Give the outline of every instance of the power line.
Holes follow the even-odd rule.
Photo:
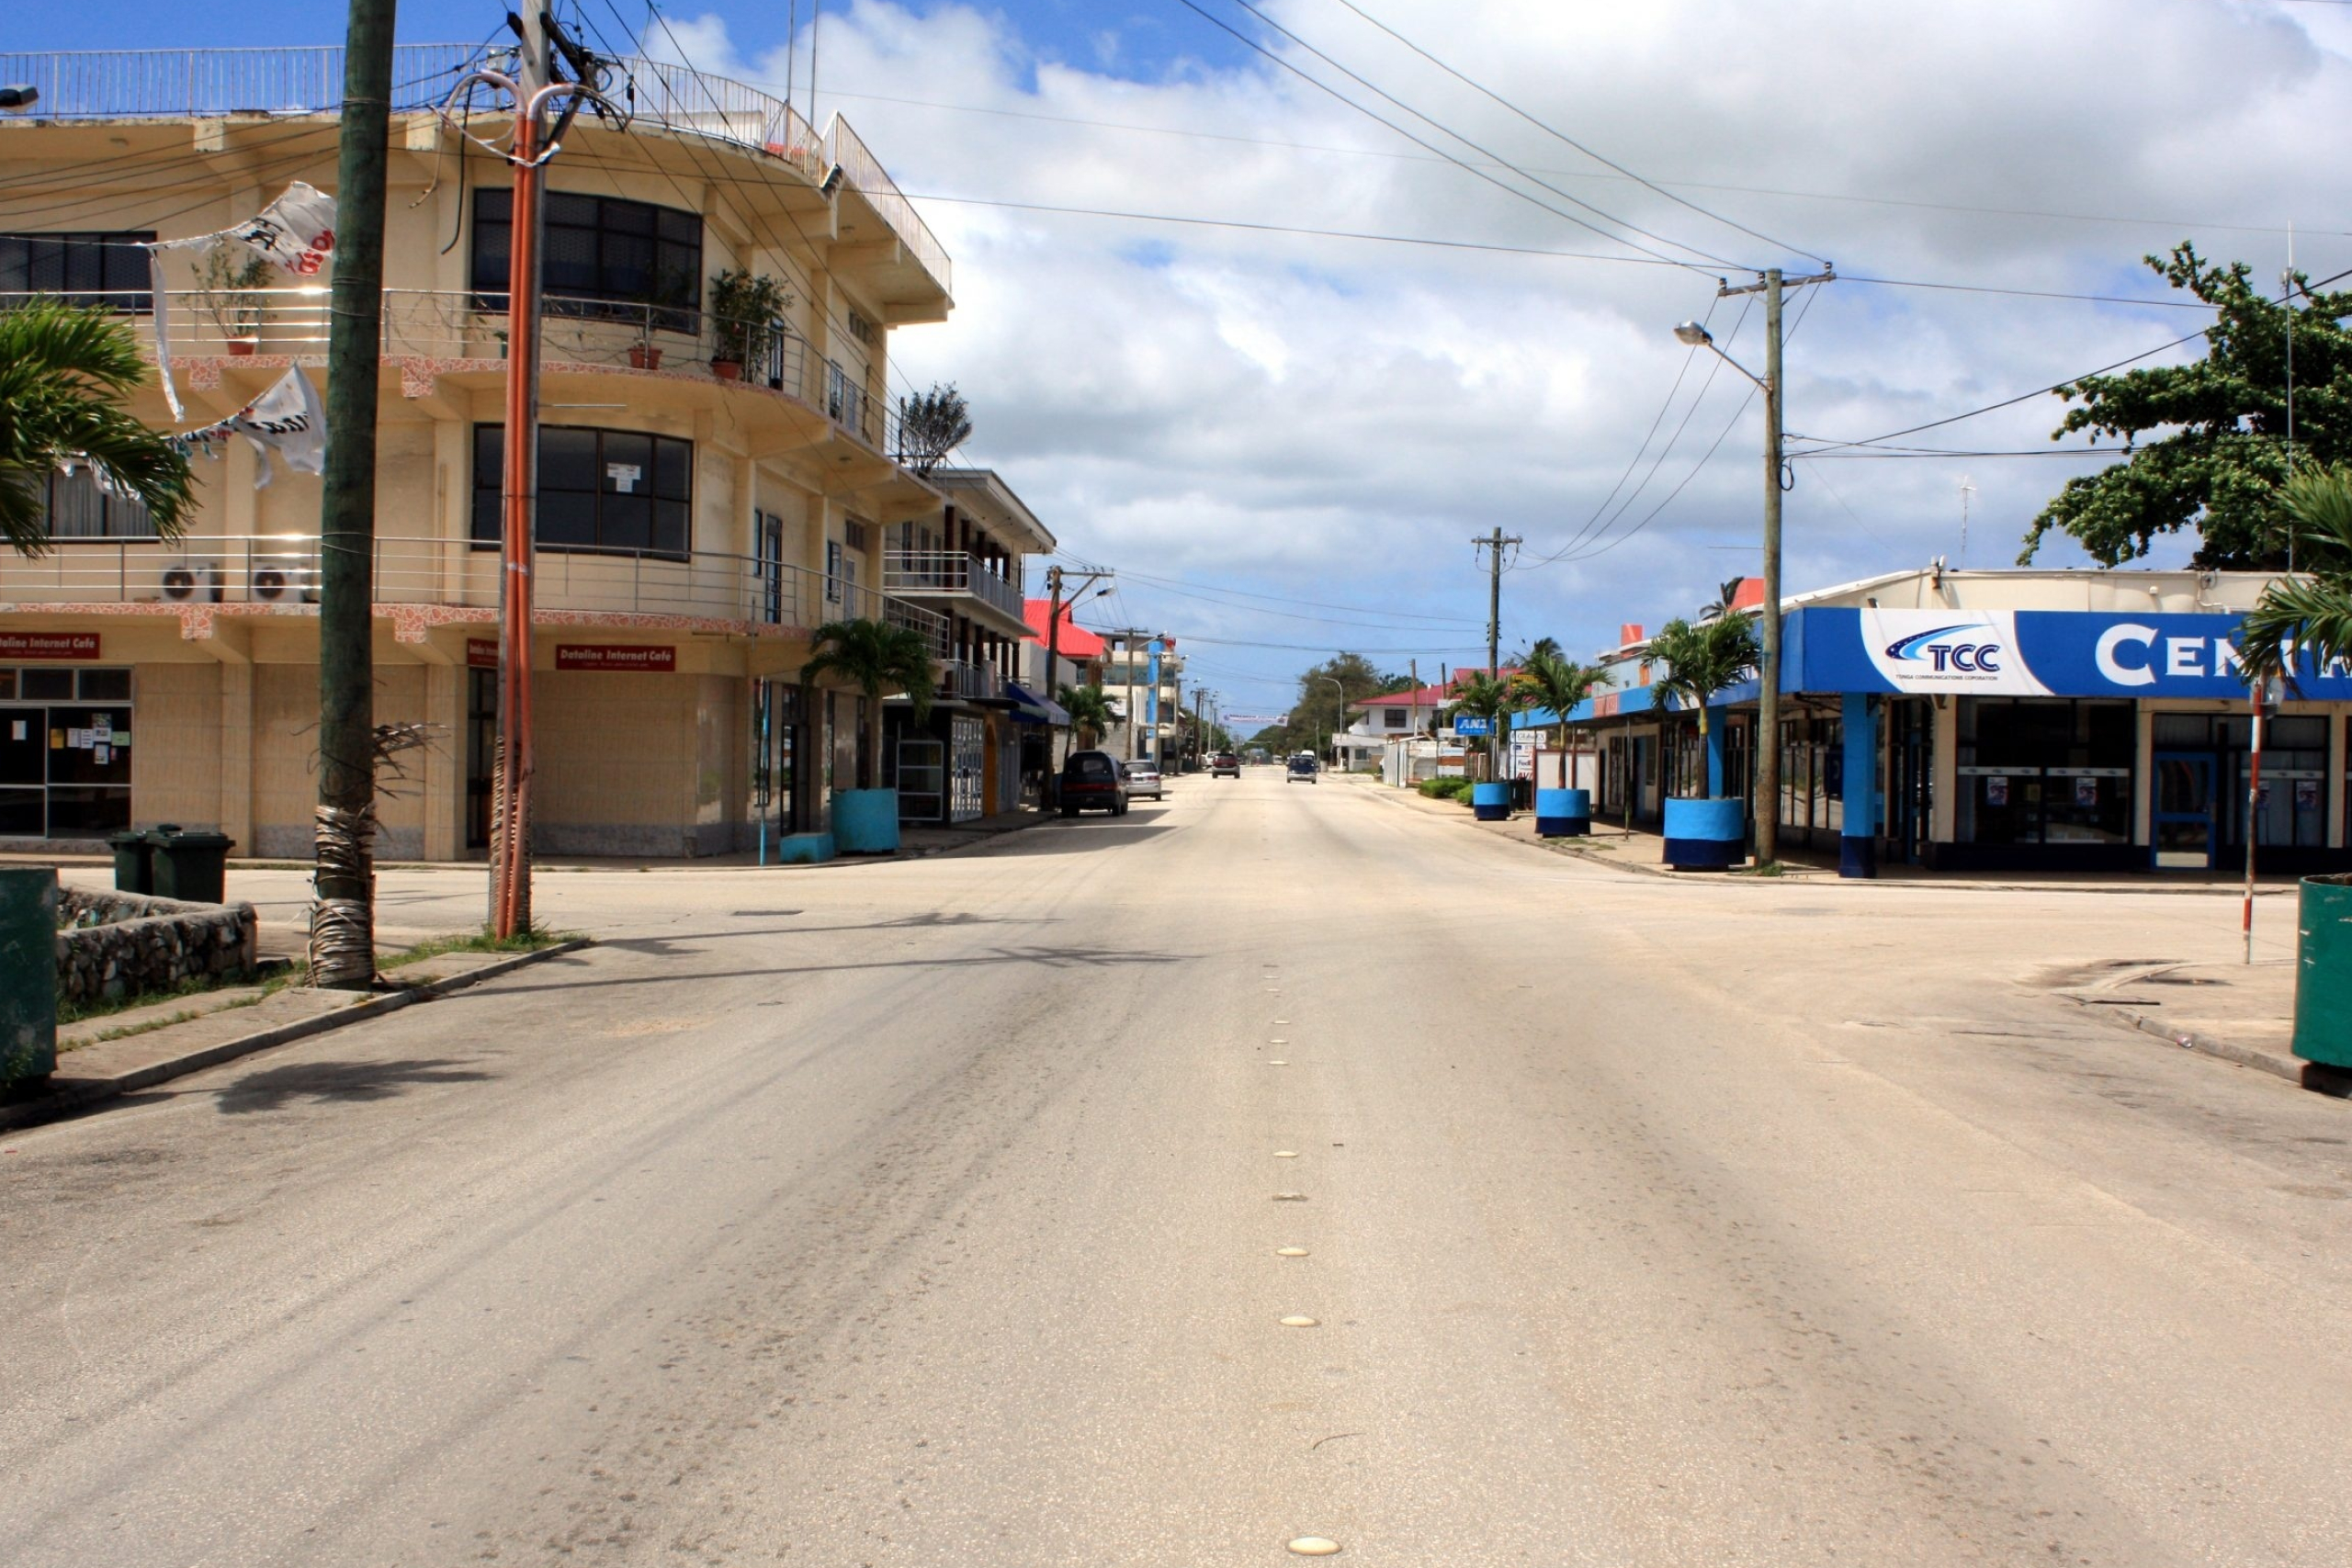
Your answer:
[[[1692,180],[1660,182],[1670,197],[1676,188],[1983,216],[2011,217],[2171,230],[2190,230],[2284,235],[2287,226],[1999,207]],[[1340,156],[1432,164],[1450,162],[1447,158],[1404,151],[1302,142],[1172,126],[1161,126],[836,89],[832,96],[933,110]],[[1638,177],[1527,164],[1531,171],[1555,177],[1638,184]],[[2297,225],[2296,233],[2352,239],[2352,231],[2327,231]]]
[[[1830,265],[1826,257],[1763,233],[1688,200],[1600,153],[1476,81],[1354,4],[1352,0],[1335,0],[1340,6],[1423,59],[1532,125],[1624,177],[1701,215],[1763,243],[1780,247],[1826,265]],[[1251,0],[1240,0],[1255,11]]]
[[[1196,0],[1176,0],[1182,5],[1263,57],[1342,103],[1478,178],[1516,197],[1607,239],[1665,263],[1696,272],[1703,271],[1690,263],[1668,256],[1635,242],[1610,232],[1585,220],[1560,209],[1489,174],[1486,170],[1455,156],[1357,102],[1264,46],[1204,8]],[[1571,197],[1564,197],[1637,233],[1647,232]],[[1713,256],[1698,248],[1662,239],[1663,243],[1672,244],[1722,265],[1732,266],[1736,265]],[[1494,154],[1443,127],[1437,127],[1442,134],[1450,135],[1492,158]],[[1506,163],[1506,166],[1546,189],[1554,188]],[[1397,101],[1365,82],[1369,89],[1392,102]],[[1333,62],[1337,69],[1361,82],[1362,78]],[[1425,117],[1399,103],[1400,107],[1426,120]],[[1329,59],[1302,42],[1302,46],[1322,58]],[[1278,25],[1268,22],[1278,31],[1283,31]]]

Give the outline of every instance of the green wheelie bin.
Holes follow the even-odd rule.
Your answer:
[[[224,834],[209,830],[188,830],[167,825],[153,830],[149,837],[153,846],[153,891],[158,897],[189,902],[218,904],[225,902],[225,859],[234,841]]]

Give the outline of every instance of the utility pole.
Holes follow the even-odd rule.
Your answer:
[[[1755,763],[1756,862],[1759,868],[1776,863],[1781,778],[1780,731],[1781,662],[1781,550],[1783,477],[1783,295],[1786,288],[1835,281],[1834,270],[1789,280],[1779,268],[1766,270],[1757,284],[1719,288],[1719,298],[1761,292],[1766,302],[1766,373],[1758,382],[1765,400],[1765,488],[1763,526],[1764,601],[1760,613],[1761,667]],[[1702,327],[1689,342],[1713,344]]]
[[[520,39],[514,75],[484,68],[469,73],[453,91],[452,101],[480,81],[506,91],[514,102],[514,127],[508,159],[514,169],[503,484],[497,784],[491,850],[490,928],[503,941],[531,928],[530,787],[533,770],[531,629],[537,463],[542,169],[558,152],[574,114],[584,102],[608,108],[591,83],[556,80],[550,49],[560,49],[577,70],[587,71],[584,53],[557,31],[548,12],[536,4],[507,18]],[[542,136],[544,112],[557,98],[569,99],[551,133]]]
[[[1499,613],[1500,581],[1504,562],[1503,548],[1521,544],[1521,536],[1504,535],[1498,525],[1485,538],[1473,537],[1473,545],[1489,554],[1490,602],[1487,627],[1487,644],[1490,682],[1498,682]],[[1490,717],[1487,748],[1487,781],[1495,782],[1498,767],[1498,745],[1501,714]]]
[[[1047,636],[1046,696],[1057,697],[1059,633],[1064,614],[1066,575],[1063,569],[1057,565],[1047,568],[1046,578],[1049,593],[1049,619]],[[1073,612],[1078,596],[1099,581],[1114,577],[1114,573],[1107,570],[1089,570],[1067,596]],[[1066,734],[1065,761],[1070,739]]]
[[[328,433],[320,525],[321,544],[319,795],[314,830],[315,893],[310,942],[312,984],[340,989],[368,989],[375,981],[372,840],[375,832],[375,728],[373,716],[372,605],[383,234],[396,0],[349,0],[337,177],[337,242],[333,281],[326,414]]]

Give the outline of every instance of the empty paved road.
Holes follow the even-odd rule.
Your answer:
[[[1288,786],[1262,769],[1238,782],[1188,779],[1124,820],[1049,824],[974,854],[872,868],[545,877],[542,911],[613,940],[470,993],[187,1079],[90,1119],[0,1138],[0,1558],[22,1568],[582,1562],[1037,1568],[1283,1563],[1294,1538],[1328,1537],[1364,1565],[2330,1564],[2351,1561],[2352,1108],[2113,1029],[2020,983],[2097,955],[2200,957],[2227,951],[2231,917],[2212,899],[1674,881],[1618,876],[1502,841],[1357,785]],[[480,898],[471,878],[400,879],[402,898]]]

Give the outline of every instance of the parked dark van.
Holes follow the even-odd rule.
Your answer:
[[[1073,751],[1066,760],[1059,785],[1058,808],[1062,818],[1074,818],[1081,809],[1102,809],[1114,816],[1124,816],[1129,807],[1125,774],[1118,760],[1103,750]]]

